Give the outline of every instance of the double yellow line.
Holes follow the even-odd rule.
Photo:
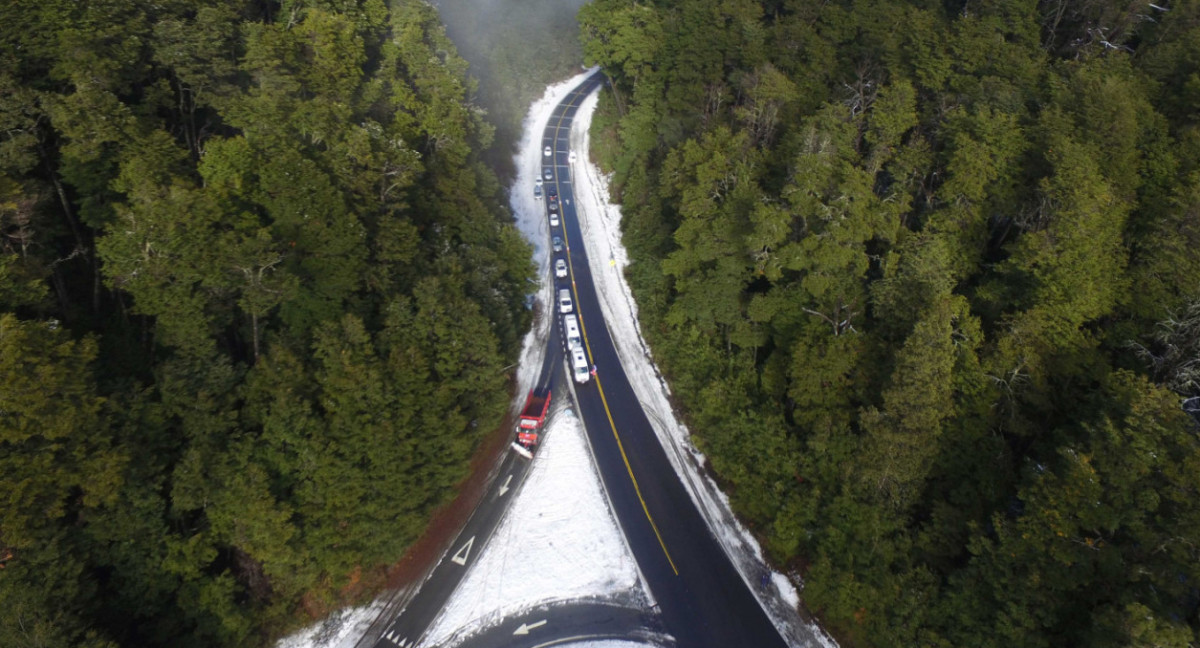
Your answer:
[[[642,508],[675,575],[679,574],[657,526],[646,504],[617,430],[598,374],[593,376],[614,438]],[[591,90],[585,93],[575,89],[569,103],[560,105],[563,109],[555,126],[552,148],[553,173],[555,188],[559,195],[560,204],[559,208],[564,240],[568,252],[566,256],[571,283],[572,297],[577,305],[579,301],[574,276],[564,212],[561,205],[562,195],[559,185],[556,160],[558,136],[568,108],[576,105],[576,101],[591,94]],[[587,352],[589,364],[594,364],[583,316],[581,310],[578,314],[583,341]]]

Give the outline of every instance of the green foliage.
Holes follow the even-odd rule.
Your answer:
[[[261,646],[299,620],[302,600],[337,602],[342,587],[397,560],[422,531],[433,508],[453,495],[479,439],[505,412],[507,373],[528,317],[521,300],[531,269],[527,249],[500,205],[498,181],[478,160],[492,133],[472,104],[463,64],[427,3],[290,1],[275,5],[225,0],[160,3],[11,3],[0,10],[0,369],[0,644],[7,646]]]
[[[0,526],[6,546],[20,550],[36,544],[43,535],[53,535],[57,523],[78,514],[77,506],[93,508],[110,499],[119,484],[123,456],[108,446],[100,414],[104,399],[97,395],[90,365],[97,359],[95,339],[74,340],[57,322],[22,321],[11,314],[0,315],[0,351],[3,385],[0,391],[0,442],[6,450],[0,458],[4,480],[4,500],[0,506]]]
[[[613,170],[643,328],[700,444],[742,514],[777,559],[804,571],[806,603],[849,643],[866,646],[1192,645],[1196,640],[1194,549],[1196,435],[1178,402],[1198,392],[1194,358],[1197,345],[1196,186],[1200,160],[1194,99],[1200,50],[1195,7],[1150,7],[1146,12],[1118,3],[985,2],[951,6],[928,2],[630,2],[598,0],[580,12],[584,50],[612,79],[592,128],[602,162]]]

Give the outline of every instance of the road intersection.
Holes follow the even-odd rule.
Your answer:
[[[588,382],[573,385],[578,411],[615,515],[657,605],[651,610],[634,610],[613,605],[583,602],[558,604],[514,618],[466,640],[461,646],[484,648],[559,645],[582,639],[619,638],[662,645],[664,633],[674,638],[674,644],[691,648],[745,646],[756,648],[779,648],[787,645],[711,531],[670,464],[624,372],[605,322],[592,278],[573,196],[569,136],[572,120],[582,100],[599,87],[603,79],[598,72],[585,79],[555,108],[542,137],[551,154],[543,158],[546,191],[557,192],[559,224],[551,227],[551,234],[563,238],[565,250],[552,256],[567,261],[567,277],[555,280],[554,292],[569,287],[583,334],[584,350],[592,370]],[[398,616],[361,646],[408,648],[417,645],[499,523],[513,493],[524,482],[529,460],[510,452],[496,469],[489,491],[440,562]],[[552,334],[537,386],[561,381],[554,393],[566,395],[571,379],[562,372],[562,340]]]

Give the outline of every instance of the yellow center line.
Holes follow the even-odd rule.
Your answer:
[[[598,374],[593,376],[612,432],[621,456],[642,508],[675,575],[679,573],[644,499],[618,432]],[[573,263],[569,253],[570,247],[565,220],[565,213],[560,205],[559,209],[565,246],[568,251],[567,260],[571,282],[572,298],[579,304],[577,289],[574,277]],[[557,156],[557,141],[568,107],[574,106],[577,99],[591,94],[590,89],[586,94],[576,91],[570,102],[564,106],[555,127],[552,148],[553,154]],[[580,324],[581,334],[587,353],[589,364],[593,364],[594,358],[592,354],[582,312],[580,310],[577,314]],[[558,179],[557,161],[556,157],[552,159],[555,188],[557,192],[560,188]]]

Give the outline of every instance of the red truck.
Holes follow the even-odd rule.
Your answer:
[[[549,389],[545,389],[543,394],[537,390],[531,390],[528,395],[526,403],[521,413],[516,430],[517,438],[516,444],[527,451],[538,443],[538,431],[543,425],[551,400],[552,393]]]

